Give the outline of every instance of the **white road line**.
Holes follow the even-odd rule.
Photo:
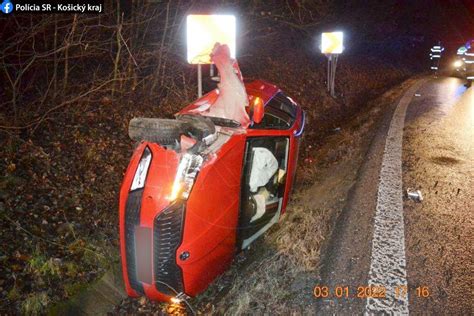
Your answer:
[[[402,150],[403,130],[407,107],[415,93],[426,80],[420,80],[409,89],[400,100],[394,113],[387,135],[380,174],[374,225],[374,233],[372,241],[372,250],[368,286],[385,288],[385,298],[367,298],[365,313],[370,315],[384,313],[399,315],[408,315],[408,295],[403,295],[403,290],[407,288],[404,229],[403,210],[402,175]]]

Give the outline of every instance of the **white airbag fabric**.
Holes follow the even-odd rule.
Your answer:
[[[248,106],[248,98],[242,78],[240,76],[240,71],[236,62],[236,61],[231,58],[229,48],[227,45],[220,45],[216,43],[211,56],[212,61],[214,62],[219,72],[220,77],[219,90],[219,95],[216,101],[211,106],[209,110],[208,115],[234,120],[240,123],[242,127],[247,128],[250,122],[250,119],[246,111],[246,107]],[[239,75],[235,74],[239,71]]]
[[[278,163],[276,159],[272,153],[268,149],[261,147],[254,147],[253,150],[253,159],[252,166],[249,183],[251,193],[252,192],[257,192],[258,188],[267,184],[271,177],[274,175],[278,168]]]
[[[252,217],[250,221],[251,223],[260,218],[265,214],[266,208],[266,198],[264,195],[260,194],[255,194],[253,197],[255,201],[256,205],[256,214]]]

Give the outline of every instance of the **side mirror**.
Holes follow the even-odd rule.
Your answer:
[[[263,118],[264,114],[264,105],[263,100],[259,97],[255,97],[253,101],[253,116],[252,118],[253,122],[257,123],[257,124],[261,122]]]

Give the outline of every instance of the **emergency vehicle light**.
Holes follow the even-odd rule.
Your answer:
[[[463,62],[460,60],[456,60],[453,65],[454,65],[455,68],[458,68],[462,66]]]

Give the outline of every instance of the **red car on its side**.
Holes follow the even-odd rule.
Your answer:
[[[223,118],[201,116],[194,111],[203,101],[216,98],[219,92],[214,90],[176,114],[176,120],[134,119],[131,124],[135,131],[129,130],[131,137],[142,141],[134,151],[120,190],[120,234],[123,276],[128,295],[134,297],[144,295],[152,299],[162,301],[196,295],[204,290],[216,277],[227,269],[238,251],[247,247],[275,223],[285,211],[295,175],[299,144],[304,128],[305,116],[301,107],[274,85],[258,80],[244,84],[251,105],[246,108],[252,123],[247,127],[242,127],[238,122]],[[193,137],[195,142],[188,150],[183,150],[178,138],[183,134]],[[146,137],[137,136],[140,132],[155,127],[158,133],[148,132]]]

